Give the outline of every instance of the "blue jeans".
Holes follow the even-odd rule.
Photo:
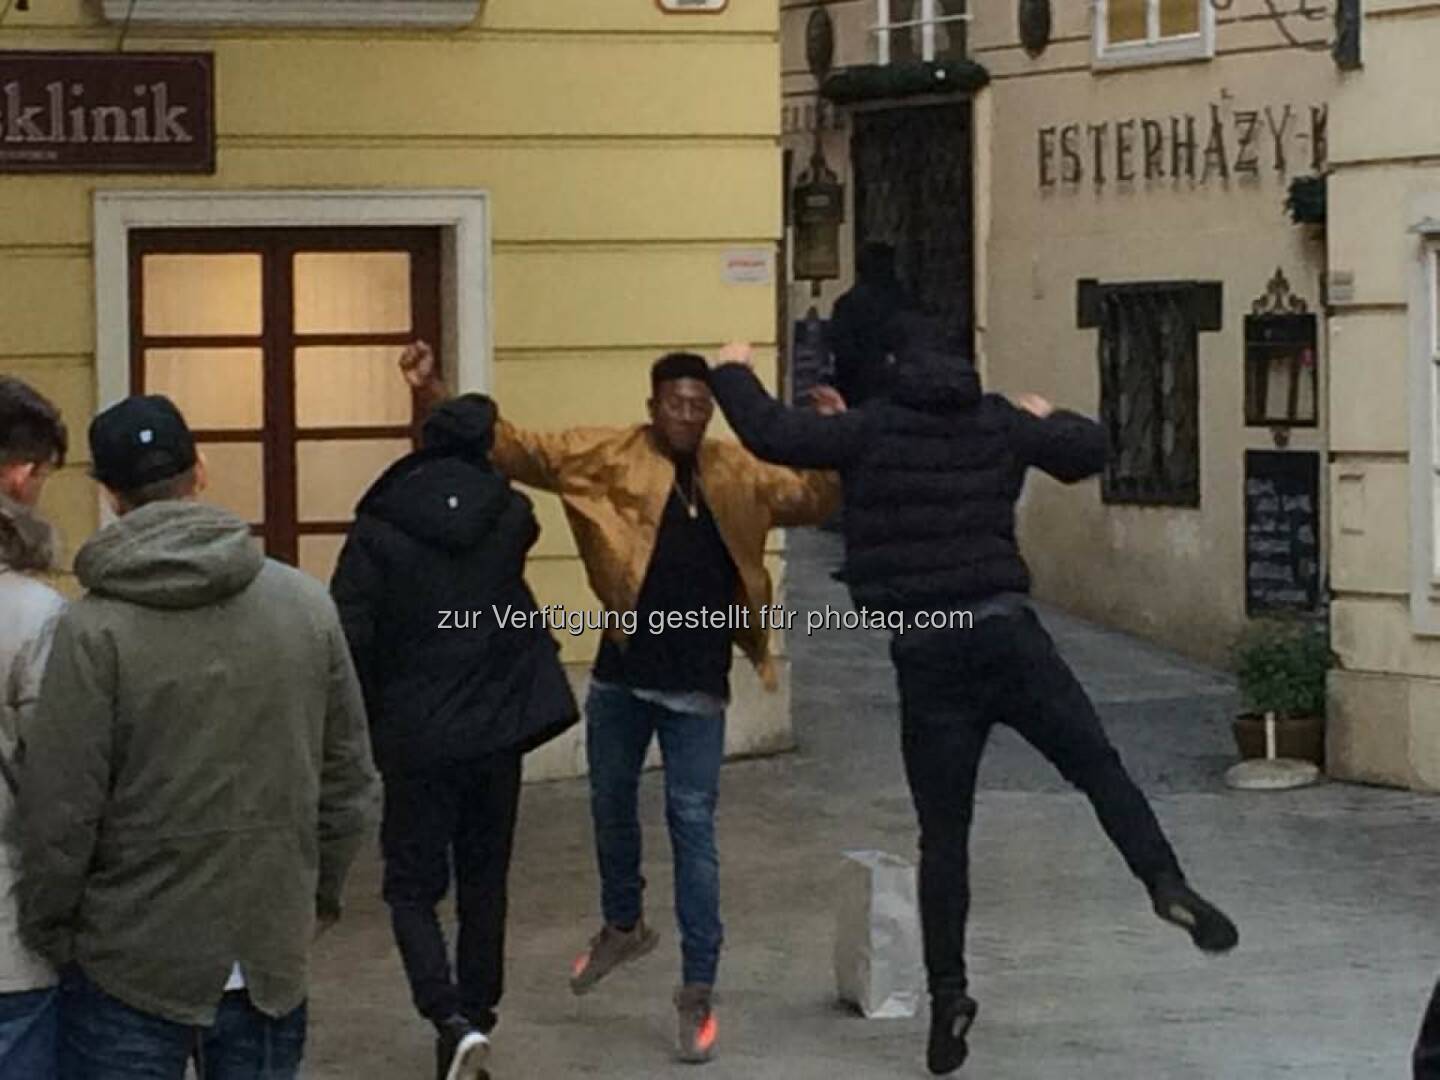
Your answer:
[[[57,989],[52,988],[34,991],[0,994],[0,1080],[56,1080],[59,1013]]]
[[[199,1080],[296,1080],[306,1034],[306,1006],[276,1020],[255,1009],[245,991],[225,993],[211,1028],[190,1026],[135,1010],[100,990],[81,973],[68,974],[62,989],[60,1044],[61,1080],[185,1080],[187,1064],[194,1059]]]
[[[681,713],[638,698],[622,687],[592,687],[586,704],[588,761],[604,920],[610,925],[631,926],[643,916],[642,843],[637,804],[638,782],[650,741],[658,735],[664,766],[667,818],[675,869],[675,911],[681,931],[684,983],[714,985],[723,935],[719,912],[719,861],[715,835],[715,813],[724,747],[725,712],[710,714]]]

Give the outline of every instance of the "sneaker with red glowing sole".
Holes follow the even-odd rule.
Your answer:
[[[676,993],[678,1055],[681,1061],[692,1063],[707,1063],[715,1056],[718,1037],[718,1022],[714,1011],[712,987],[700,984],[688,984]]]
[[[589,946],[573,963],[570,982],[572,992],[577,995],[588,993],[598,982],[617,967],[640,958],[652,951],[658,942],[658,934],[647,927],[643,919],[627,932],[606,924],[591,940]]]

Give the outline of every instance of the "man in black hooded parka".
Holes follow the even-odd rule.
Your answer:
[[[1106,461],[1106,435],[1095,422],[1027,394],[1015,405],[1002,396],[983,393],[977,372],[924,325],[908,321],[888,395],[832,416],[785,407],[768,396],[751,369],[749,348],[728,345],[711,379],[714,393],[732,427],[752,454],[791,467],[840,470],[846,555],[841,574],[857,608],[905,622],[890,644],[901,696],[903,757],[920,825],[920,894],[925,956],[932,1007],[928,1064],[937,1076],[959,1069],[967,1054],[966,1036],[978,1009],[968,990],[964,952],[970,893],[968,847],[977,769],[990,728],[999,721],[1014,727],[1089,798],[1106,833],[1149,892],[1158,916],[1184,927],[1201,950],[1223,952],[1239,939],[1231,920],[1192,891],[1147,801],[1125,770],[1088,698],[1028,604],[1029,574],[1016,542],[1015,506],[1032,465],[1068,484],[1099,473]],[[918,621],[934,613],[971,612],[972,628],[922,629]]]
[[[437,1028],[437,1077],[442,1080],[479,1076],[502,992],[507,875],[520,792],[522,755],[577,722],[578,711],[550,633],[533,615],[537,605],[522,576],[527,553],[540,534],[531,504],[488,463],[496,411],[481,395],[465,395],[438,407],[424,424],[421,449],[390,466],[363,497],[331,585],[364,691],[376,760],[384,781],[384,893],[416,1007]],[[453,859],[459,927],[454,977],[436,910],[449,886]]]

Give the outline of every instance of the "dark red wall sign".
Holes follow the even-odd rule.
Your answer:
[[[215,169],[215,126],[213,54],[206,53],[131,53],[0,51],[0,173],[31,172],[116,172],[213,173]]]

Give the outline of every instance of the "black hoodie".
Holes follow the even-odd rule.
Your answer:
[[[423,449],[391,465],[363,497],[331,585],[364,690],[377,763],[383,772],[409,772],[504,751],[528,751],[574,724],[579,715],[550,633],[533,618],[537,604],[523,578],[526,555],[540,533],[529,500],[492,469],[488,461],[495,417],[493,404],[477,395],[467,395],[439,407],[425,426]]]
[[[1043,421],[996,394],[983,393],[978,373],[961,359],[935,350],[907,354],[895,367],[890,395],[832,418],[804,409],[788,409],[769,397],[751,371],[733,364],[712,372],[712,386],[726,417],[748,449],[764,460],[796,467],[839,469],[842,481],[846,561],[841,574],[857,607],[884,612],[957,610],[1001,593],[1029,591],[1029,575],[1015,538],[1015,509],[1028,467],[1034,466],[1069,484],[1097,473],[1106,461],[1104,429],[1086,418],[1059,409]]]

